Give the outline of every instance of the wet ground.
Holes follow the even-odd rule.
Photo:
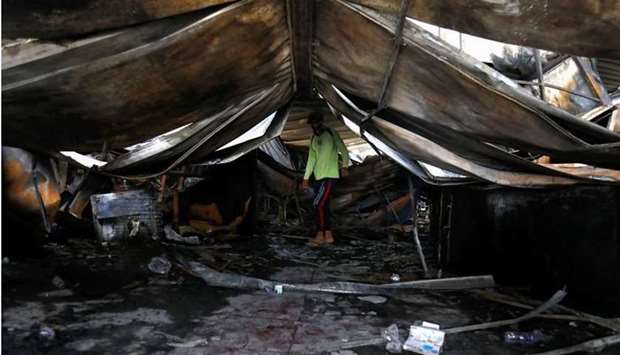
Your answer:
[[[412,242],[398,235],[387,236],[385,232],[343,231],[334,246],[318,249],[306,248],[304,236],[281,232],[260,233],[249,239],[210,243],[200,246],[163,245],[155,243],[102,247],[93,241],[76,239],[60,243],[48,243],[38,257],[12,257],[2,267],[2,354],[308,354],[312,353],[369,354],[385,354],[384,345],[364,345],[381,338],[382,331],[391,324],[397,324],[404,339],[406,330],[417,319],[439,324],[444,328],[518,317],[526,310],[487,300],[470,291],[436,293],[416,291],[403,292],[389,297],[365,299],[361,296],[311,293],[276,293],[257,290],[235,290],[211,287],[174,265],[167,275],[155,275],[146,267],[153,256],[163,256],[172,260],[176,254],[204,263],[219,271],[254,276],[273,280],[303,283],[346,280],[373,283],[387,283],[396,272],[402,281],[415,280],[424,277]],[[608,329],[587,322],[536,318],[516,325],[475,332],[447,335],[443,354],[512,354],[535,353],[576,344],[587,340],[612,334]],[[542,343],[534,345],[517,345],[504,343],[503,336],[507,330],[527,331],[540,330],[547,337]],[[620,347],[605,349],[604,354],[620,354]]]

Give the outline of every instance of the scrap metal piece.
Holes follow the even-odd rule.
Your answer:
[[[349,282],[326,282],[310,284],[299,284],[285,283],[238,275],[219,272],[197,262],[189,262],[177,255],[181,268],[193,275],[201,278],[210,286],[244,289],[266,290],[273,290],[276,285],[281,286],[284,292],[323,292],[341,294],[380,295],[389,295],[398,290],[429,290],[438,291],[457,290],[495,287],[493,276],[487,275],[451,278],[415,281],[377,285]]]
[[[513,319],[503,320],[478,324],[459,327],[451,328],[444,330],[445,334],[450,334],[494,328],[514,324],[535,317],[559,304],[568,293],[563,290],[558,290],[550,299],[533,310],[519,317]]]
[[[615,332],[620,332],[620,319],[618,320],[604,318],[597,316],[572,309],[565,306],[558,306],[557,309],[567,314],[541,314],[537,317],[552,319],[588,322],[607,328]],[[535,308],[529,300],[524,299],[521,297],[516,297],[487,290],[474,290],[473,293],[485,299],[496,302],[513,306],[519,308],[531,310]]]
[[[133,236],[158,237],[162,235],[162,211],[157,207],[155,195],[141,189],[131,191],[94,195],[91,196],[93,220],[98,237],[104,242],[127,238],[134,234]]]
[[[89,171],[83,176],[78,178],[80,181],[73,191],[70,191],[73,195],[66,208],[63,206],[71,215],[81,220],[84,211],[88,205],[93,194],[104,191],[112,185],[110,179],[101,175]]]
[[[605,337],[591,340],[572,346],[560,349],[533,354],[536,355],[559,355],[570,354],[578,352],[584,352],[591,353],[598,352],[609,346],[620,344],[620,334],[616,334],[609,336]]]

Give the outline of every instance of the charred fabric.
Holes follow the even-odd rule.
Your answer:
[[[12,286],[29,265],[56,265],[47,273],[56,288],[84,302],[106,299],[96,311],[110,313],[107,296],[130,299],[136,289],[169,285],[180,295],[204,281],[223,298],[244,295],[299,297],[301,319],[309,301],[345,304],[358,297],[379,307],[388,299],[414,313],[426,303],[480,315],[461,318],[428,311],[413,319],[391,319],[388,308],[379,310],[381,321],[411,327],[409,338],[401,343],[398,329],[357,320],[366,333],[351,340],[336,318],[320,326],[348,341],[329,340],[319,347],[308,331],[303,342],[293,332],[285,348],[271,348],[251,336],[242,349],[218,335],[207,338],[184,337],[172,331],[167,317],[159,339],[141,338],[141,353],[190,347],[208,352],[345,353],[354,349],[425,352],[416,346],[417,332],[442,333],[438,351],[483,350],[489,353],[548,352],[554,354],[596,350],[620,351],[620,232],[620,17],[620,3],[615,1],[355,0],[236,0],[39,2],[2,0],[2,203],[3,287]],[[71,325],[46,327],[59,318],[38,315],[32,323],[16,321],[17,304],[23,313],[27,292],[16,286],[3,294],[3,320],[13,330],[1,341],[15,351],[100,351],[120,340],[85,342]],[[330,244],[316,216],[324,188],[305,189],[306,168],[317,130],[307,123],[319,115],[325,128],[343,142],[351,162],[338,180],[328,202],[335,244]],[[91,284],[88,278],[109,272],[111,287]],[[489,335],[491,340],[467,340],[465,333],[475,331]],[[482,309],[485,302],[523,310]],[[415,319],[441,323],[441,331],[431,323],[414,323]],[[547,326],[546,336],[528,330]],[[566,306],[602,314],[598,317]],[[117,259],[116,266],[98,260]]]

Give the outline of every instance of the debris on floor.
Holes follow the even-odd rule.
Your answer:
[[[148,269],[152,272],[156,274],[160,274],[163,275],[168,274],[172,266],[172,264],[164,257],[156,257],[152,258],[148,265]]]
[[[514,319],[522,314],[521,308],[486,299],[491,293],[497,299],[508,299],[504,292],[482,289],[449,291],[398,289],[387,296],[342,293],[296,292],[287,285],[334,284],[334,270],[339,270],[337,282],[348,279],[357,280],[361,274],[378,274],[374,285],[394,285],[390,278],[394,264],[384,250],[379,258],[343,257],[371,247],[376,240],[341,238],[332,250],[314,250],[304,246],[304,240],[283,238],[270,232],[230,243],[206,240],[202,245],[185,245],[177,243],[125,245],[103,247],[95,240],[74,240],[47,246],[48,256],[41,258],[16,257],[3,268],[3,347],[18,355],[42,347],[52,353],[95,352],[113,351],[141,354],[163,353],[176,354],[191,350],[195,353],[305,353],[378,354],[386,352],[384,331],[391,325],[408,330],[416,319],[442,325],[442,331],[498,319]],[[559,315],[565,313],[556,307],[515,324],[464,333],[446,334],[442,354],[479,353],[517,354],[549,351],[596,338],[608,337],[614,334],[610,329],[584,320],[576,329]],[[173,255],[181,255],[182,259],[207,264],[229,276],[231,272],[267,282],[271,292],[256,287],[251,290],[206,285],[202,279],[188,275]],[[506,331],[529,332],[538,330],[551,338],[536,344],[509,344],[504,341]],[[49,281],[56,276],[61,278],[73,293],[45,297],[45,293],[60,291]],[[153,260],[171,262],[166,274],[152,274],[147,266]],[[44,326],[54,331],[53,340],[42,340],[39,334]],[[423,281],[423,270],[417,269],[407,279],[416,279]],[[393,254],[408,246],[415,256],[413,241],[406,241]],[[527,297],[521,304],[536,304]],[[399,335],[401,343],[407,338],[404,333]],[[609,344],[608,349],[617,350],[617,345]],[[122,324],[124,332],[114,331]]]
[[[386,328],[383,332],[383,336],[387,342],[385,349],[390,353],[394,354],[398,354],[402,353],[403,348],[403,344],[401,340],[399,330],[397,324],[393,324]]]
[[[384,303],[387,301],[387,298],[380,296],[364,296],[362,297],[358,297],[358,299],[375,304],[379,304]]]

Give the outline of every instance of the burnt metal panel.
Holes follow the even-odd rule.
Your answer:
[[[620,58],[620,18],[620,2],[613,0],[594,0],[590,1],[560,0],[543,1],[537,0],[502,1],[474,0],[417,0],[412,2],[408,12],[409,16],[429,23],[497,41],[550,50],[563,53],[592,57]],[[401,0],[349,0],[356,3],[394,14],[399,12]]]
[[[74,36],[114,28],[118,28],[193,11],[212,6],[228,3],[235,0],[95,0],[84,1],[64,0],[47,0],[43,1],[21,0],[2,0],[2,38],[54,38]]]
[[[287,122],[282,132],[281,137],[285,144],[296,147],[308,147],[313,133],[312,128],[307,123],[307,118],[311,112],[318,112],[322,113],[327,126],[335,130],[340,136],[350,152],[369,152],[373,149],[367,143],[353,132],[340,120],[334,116],[323,99],[313,99],[311,100],[295,100]]]
[[[106,172],[119,175],[156,175],[161,174],[185,162],[196,163],[209,159],[209,155],[225,144],[231,141],[258,123],[268,115],[287,102],[292,95],[290,82],[274,85],[244,99],[240,102],[232,101],[227,109],[201,121],[183,128],[173,133],[155,138],[144,143],[130,152],[120,156],[101,169]]]
[[[615,59],[598,58],[597,62],[596,67],[606,88],[607,88],[608,92],[612,93],[620,89],[620,59],[613,60]]]
[[[364,134],[366,138],[372,137],[398,153],[410,162],[419,160],[453,172],[503,185],[518,186],[524,187],[575,184],[584,179],[543,167],[456,132],[446,134],[446,130],[438,131],[420,124],[416,127],[414,119],[395,115],[385,118],[380,113],[364,124]],[[322,96],[343,116],[361,125],[366,113],[355,106],[327,83],[321,81],[318,86]],[[412,171],[426,181],[430,178]],[[399,159],[395,159],[399,164],[403,165]],[[390,152],[385,153],[390,156]]]
[[[599,81],[590,82],[589,77],[598,74],[594,74],[591,66],[587,63],[582,71],[577,58],[568,58],[553,67],[545,71],[543,78],[543,83],[561,87],[568,91],[563,91],[548,87],[544,88],[544,96],[546,101],[555,106],[573,114],[577,114],[589,111],[598,106],[603,102],[598,96],[598,92],[594,89],[592,85],[600,86],[598,91],[606,91]],[[569,92],[574,92],[582,95],[591,97],[598,100],[589,99],[585,97],[572,94]],[[539,94],[538,89],[535,94]]]
[[[122,29],[120,33],[74,49],[17,66],[3,71],[3,136],[5,142],[22,146],[35,145],[40,149],[90,151],[97,151],[107,142],[109,149],[123,148],[143,141],[186,124],[198,121],[223,110],[230,105],[231,101],[272,85],[291,81],[290,49],[285,4],[278,0],[255,0],[235,3],[213,13],[190,14]]]
[[[208,160],[202,164],[225,164],[233,161],[250,152],[263,146],[264,144],[273,140],[280,135],[287,120],[290,109],[290,105],[286,105],[278,110],[266,131],[262,136],[213,153],[208,156]]]
[[[536,153],[544,153],[555,157],[618,168],[620,135],[569,114],[542,101],[493,69],[464,54],[412,23],[406,23],[403,35],[405,42],[396,65],[386,101],[387,108],[432,125],[436,131],[450,130],[480,141]],[[339,0],[321,1],[317,9],[316,38],[318,42],[314,54],[315,78],[323,78],[342,90],[376,103],[381,89],[385,66],[391,56],[392,38],[397,18]]]
[[[287,0],[288,14],[288,18],[290,22],[291,42],[295,75],[295,85],[297,94],[303,97],[312,97],[312,56],[313,26],[314,8],[315,0]]]

